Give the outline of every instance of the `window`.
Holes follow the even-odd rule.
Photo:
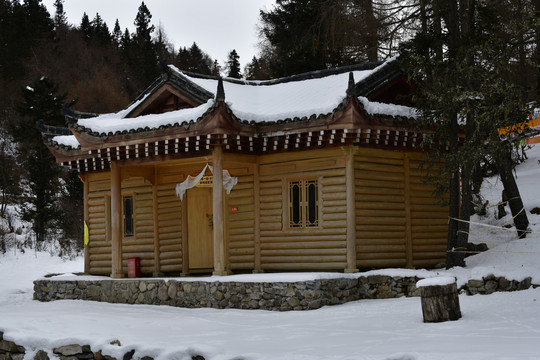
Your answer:
[[[319,225],[318,218],[318,184],[317,180],[301,180],[297,181],[289,181],[289,228],[299,228],[316,227]]]
[[[134,231],[133,210],[133,196],[123,196],[123,219],[124,237],[130,237],[134,235]]]

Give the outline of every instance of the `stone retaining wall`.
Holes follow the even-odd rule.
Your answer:
[[[326,305],[335,305],[362,299],[377,299],[419,296],[419,292],[414,284],[421,279],[417,277],[393,277],[381,275],[370,275],[351,278],[322,279],[298,282],[230,282],[184,281],[176,279],[117,279],[95,280],[59,280],[47,279],[34,281],[34,300],[45,301],[71,299],[88,300],[115,303],[164,305],[191,308],[199,308],[206,307],[222,309],[258,309],[284,311],[317,309]],[[530,277],[520,282],[508,280],[491,275],[480,280],[471,280],[460,289],[469,294],[486,294],[498,291],[509,291],[527,289],[532,285]]]

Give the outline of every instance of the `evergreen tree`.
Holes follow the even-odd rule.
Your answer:
[[[118,19],[116,19],[112,34],[112,39],[115,44],[115,45],[119,47],[122,41],[122,31]]]
[[[277,0],[275,6],[270,10],[260,12],[261,25],[260,32],[262,52],[261,56],[267,61],[274,77],[286,76],[303,72],[369,61],[378,61],[382,41],[393,43],[388,38],[397,37],[398,30],[393,28],[397,22],[394,19],[390,20],[392,13],[398,12],[402,5],[393,6],[391,10],[385,7],[386,3],[392,0],[384,0],[376,3],[371,0],[338,0],[334,1],[320,0]],[[387,46],[386,52],[390,56],[391,50]],[[381,38],[381,34],[385,34],[387,38]]]
[[[84,40],[88,42],[91,40],[92,36],[92,25],[88,16],[84,11],[79,28],[79,30],[82,34]]]
[[[216,76],[220,76],[221,72],[221,67],[218,62],[217,60],[214,60],[211,70],[211,75]]]
[[[227,75],[228,77],[240,79],[242,75],[241,76],[240,67],[239,56],[236,51],[236,50],[233,49],[228,55],[227,64],[226,62],[227,72],[228,70]]]
[[[50,79],[44,76],[34,82],[32,87],[28,86],[23,90],[23,101],[18,104],[17,108],[21,117],[20,121],[13,126],[12,131],[13,137],[19,144],[19,150],[23,156],[23,165],[27,172],[27,177],[29,192],[26,206],[23,206],[23,218],[33,223],[32,227],[35,233],[38,246],[42,244],[46,237],[48,229],[54,226],[59,216],[55,201],[59,188],[58,178],[60,170],[50,152],[44,145],[40,133],[36,127],[36,122],[41,120],[50,125],[64,125],[64,118],[60,111],[66,95],[58,95],[58,85]]]
[[[159,76],[159,72],[158,61],[155,47],[152,38],[152,34],[155,28],[151,23],[152,15],[143,1],[138,10],[134,23],[136,30],[133,39],[134,50],[130,54],[132,62],[132,68],[142,84],[146,85],[149,84]]]
[[[103,20],[99,14],[100,13],[96,13],[95,17],[91,22],[91,35],[92,39],[98,43],[99,45],[104,46],[109,45],[111,41],[111,35],[108,28],[107,24]]]
[[[264,59],[258,59],[254,56],[249,64],[247,64],[244,70],[244,73],[247,80],[266,80],[270,79],[269,70],[266,63]]]
[[[210,57],[210,56],[201,50],[198,45],[194,42],[190,48],[188,49],[184,47],[179,49],[179,50],[174,63],[179,69],[199,74],[210,75],[217,75],[216,72],[219,72],[220,69],[215,67],[216,63]]]
[[[467,247],[470,217],[473,212],[473,196],[472,189],[474,176],[482,163],[494,162],[501,172],[501,178],[514,203],[513,212],[519,235],[524,235],[528,225],[517,187],[512,185],[511,158],[517,143],[510,138],[501,141],[497,129],[524,121],[526,117],[525,105],[527,100],[511,75],[517,57],[518,43],[516,37],[521,30],[510,35],[513,41],[497,32],[503,27],[507,32],[513,25],[502,16],[511,10],[506,2],[502,8],[495,8],[480,1],[470,0],[466,2],[454,0],[446,2],[428,1],[422,3],[421,30],[408,45],[406,60],[411,71],[411,78],[419,85],[418,106],[423,112],[417,123],[421,128],[431,127],[435,131],[425,136],[424,143],[431,150],[429,166],[435,170],[431,172],[437,178],[441,193],[449,193],[449,221],[447,266],[464,265],[464,258]],[[522,24],[525,28],[531,25]]]
[[[54,4],[55,10],[54,22],[55,28],[58,32],[58,29],[66,29],[68,25],[67,20],[66,14],[65,14],[63,5],[64,1],[65,0],[55,0]]]

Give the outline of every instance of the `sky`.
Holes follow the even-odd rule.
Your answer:
[[[189,47],[194,42],[213,59],[223,64],[227,58],[228,53],[234,48],[239,55],[242,67],[248,63],[258,52],[256,45],[258,41],[256,24],[259,20],[259,11],[263,9],[270,10],[276,0],[176,0],[172,1],[158,0],[143,0],[152,15],[152,24],[157,27],[161,24],[170,42],[174,44],[176,51],[180,46]],[[127,28],[134,33],[134,20],[141,2],[140,0],[64,0],[64,9],[69,23],[78,26],[85,11],[91,21],[98,12],[112,31],[117,18],[123,31]],[[54,0],[42,0],[53,17],[55,12]]]

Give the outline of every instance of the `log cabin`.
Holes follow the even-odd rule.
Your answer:
[[[171,65],[125,109],[113,114],[93,114],[64,109],[70,135],[59,135],[43,130],[46,144],[61,165],[78,171],[84,184],[85,258],[85,273],[120,278],[126,276],[128,258],[140,258],[140,272],[146,276],[171,276],[201,273],[220,275],[243,272],[306,271],[336,271],[349,272],[382,267],[430,267],[445,261],[448,212],[433,195],[434,186],[427,184],[420,165],[426,154],[421,150],[422,132],[411,128],[417,114],[411,104],[411,86],[397,60],[336,68],[267,81],[249,81],[205,76],[184,72]]]

